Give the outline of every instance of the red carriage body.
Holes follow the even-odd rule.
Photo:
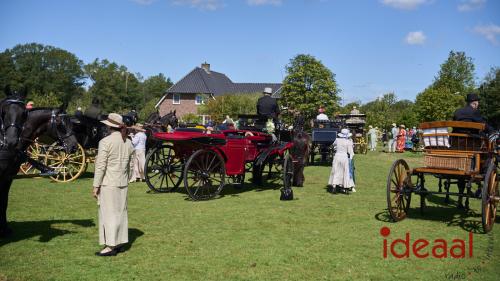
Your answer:
[[[290,187],[293,176],[293,161],[287,151],[293,146],[292,142],[280,143],[273,143],[271,135],[257,131],[241,130],[227,130],[215,132],[208,134],[202,130],[189,128],[185,129],[178,129],[172,133],[154,133],[155,138],[163,141],[163,145],[148,153],[145,170],[147,183],[150,188],[159,192],[168,192],[178,187],[183,179],[186,189],[193,200],[211,199],[219,194],[226,182],[226,177],[233,184],[243,184],[245,173],[252,169],[254,182],[259,183],[265,167],[269,165],[269,175],[272,174],[273,165],[276,172],[282,173],[285,186]],[[198,195],[197,192],[207,192],[203,195]]]

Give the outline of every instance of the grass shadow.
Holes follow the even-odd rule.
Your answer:
[[[123,246],[123,250],[126,251],[130,250],[130,249],[136,240],[138,238],[143,235],[144,235],[144,232],[138,229],[134,228],[129,228],[128,235],[129,233],[129,242],[125,245]]]
[[[13,232],[9,237],[3,238],[0,241],[0,247],[7,244],[24,240],[39,236],[39,241],[44,243],[49,241],[56,237],[63,236],[67,234],[75,233],[76,232],[52,226],[58,224],[72,224],[83,227],[91,227],[95,226],[93,220],[89,219],[77,219],[75,220],[57,220],[35,221],[24,221],[20,222],[14,221],[9,222],[9,226]]]

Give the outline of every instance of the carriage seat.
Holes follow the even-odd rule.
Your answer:
[[[416,168],[421,172],[437,172],[458,175],[462,175],[479,174],[481,165],[485,161],[488,148],[488,139],[480,134],[485,128],[485,125],[480,123],[457,121],[437,121],[421,123],[420,127],[423,131],[422,137],[424,142],[426,154],[424,158],[425,168]],[[460,131],[465,129],[477,132],[476,134],[457,133],[457,129]]]

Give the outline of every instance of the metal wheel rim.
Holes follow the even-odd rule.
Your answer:
[[[214,151],[202,149],[195,152],[188,160],[184,169],[184,184],[187,192],[191,199],[195,201],[208,200],[212,199],[219,195],[225,184],[225,163],[221,156]]]
[[[174,191],[180,184],[182,180],[184,165],[183,159],[176,156],[172,145],[162,145],[152,150],[146,157],[145,170],[144,168],[146,183],[150,189],[156,192],[162,193]]]

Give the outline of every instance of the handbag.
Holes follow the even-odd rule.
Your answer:
[[[281,193],[280,200],[285,201],[289,200],[293,200],[293,190],[290,188],[283,188],[279,190],[281,191]]]

